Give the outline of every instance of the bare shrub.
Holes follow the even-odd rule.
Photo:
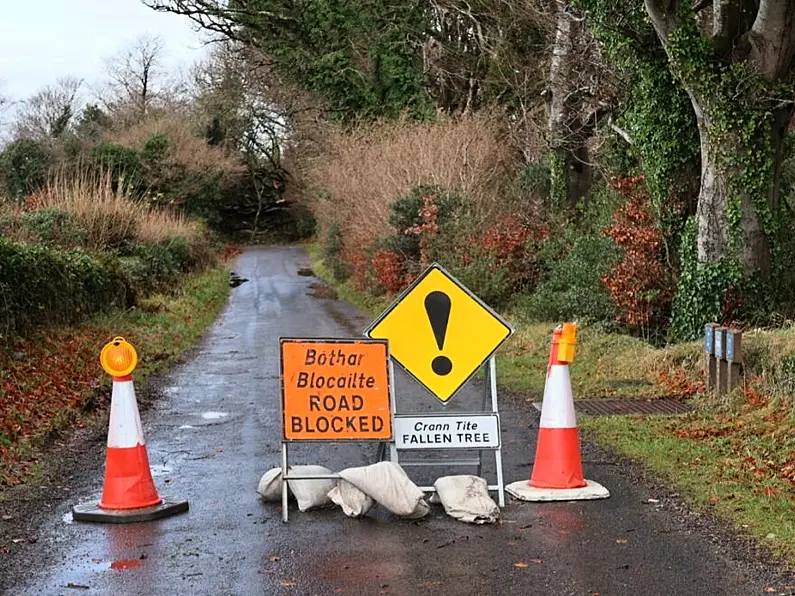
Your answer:
[[[154,135],[163,134],[167,136],[171,143],[166,162],[178,166],[187,172],[208,176],[215,174],[241,171],[243,167],[239,160],[226,149],[209,145],[204,138],[196,135],[192,125],[186,116],[177,113],[173,113],[144,119],[129,126],[108,131],[105,136],[106,141],[141,151]]]
[[[179,235],[190,242],[201,234],[199,227],[182,216],[163,209],[156,209],[144,203],[134,201],[120,190],[114,191],[110,175],[88,174],[73,176],[58,173],[45,190],[29,197],[25,205],[28,210],[52,208],[70,213],[86,233],[86,247],[99,250],[117,247],[127,241],[135,240],[147,243],[156,243]]]
[[[136,238],[140,242],[154,244],[173,237],[182,237],[192,243],[198,240],[202,233],[200,225],[196,222],[187,218],[183,214],[164,209],[145,209],[138,220]]]
[[[418,184],[435,185],[461,194],[470,201],[474,226],[505,214],[506,202],[511,200],[510,181],[518,158],[506,142],[504,129],[496,117],[480,114],[424,122],[405,121],[367,125],[350,131],[330,130],[320,154],[304,168],[292,168],[304,195],[310,198],[309,206],[315,214],[323,234],[334,224],[338,225],[344,242],[344,258],[349,263],[355,262],[373,241],[394,233],[389,224],[390,204]]]

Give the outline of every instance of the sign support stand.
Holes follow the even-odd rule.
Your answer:
[[[281,456],[282,472],[281,483],[282,495],[282,522],[288,522],[288,498],[289,494],[287,480],[294,480],[339,479],[340,477],[338,473],[326,474],[309,474],[299,475],[285,473],[288,468],[288,441],[282,441]]]
[[[338,441],[389,440],[393,438],[391,414],[394,410],[393,395],[394,385],[392,363],[389,357],[388,343],[385,339],[293,338],[281,337],[280,342],[280,372],[282,400],[281,481],[282,520],[287,523],[289,514],[289,480],[340,479],[338,473],[302,474],[290,471],[288,443],[294,441],[320,442],[325,441]]]
[[[500,507],[505,507],[504,478],[502,464],[501,441],[498,441],[496,448],[478,448],[478,459],[441,459],[417,461],[407,460],[400,461],[399,451],[406,451],[398,448],[394,438],[389,443],[391,461],[405,467],[454,466],[477,466],[477,475],[481,477],[485,451],[495,451],[496,483],[488,485],[488,490],[498,492],[498,503]],[[442,414],[438,418],[459,416],[489,416],[497,419],[497,427],[499,431],[499,419],[496,374],[496,363],[493,354],[485,364],[484,369],[485,374],[483,399],[481,412],[457,412],[453,414]],[[392,399],[393,419],[397,422],[402,418],[415,416],[411,414],[398,414],[396,410],[397,399]],[[422,486],[418,487],[425,492],[437,492],[434,486]],[[380,448],[378,457],[383,458],[386,449]],[[426,413],[415,415],[419,417],[428,417]],[[463,450],[467,447],[456,447],[455,449]],[[395,376],[390,374],[392,380]]]

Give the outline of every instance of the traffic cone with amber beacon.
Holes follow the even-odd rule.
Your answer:
[[[117,337],[103,348],[99,359],[104,370],[113,376],[113,386],[106,456],[105,477],[102,495],[98,503],[92,502],[74,506],[72,510],[74,520],[119,523],[153,520],[188,510],[188,502],[162,499],[158,494],[151,473],[146,445],[144,441],[132,377],[138,358],[134,347],[121,337]]]
[[[530,480],[512,483],[505,488],[507,492],[517,498],[530,501],[548,501],[598,499],[608,497],[610,492],[598,483],[583,479],[579,437],[568,365],[573,361],[576,343],[576,323],[567,323],[554,330],[551,351],[544,392],[534,466]]]

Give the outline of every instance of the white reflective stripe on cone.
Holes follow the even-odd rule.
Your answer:
[[[548,373],[545,385],[540,423],[540,428],[573,428],[577,427],[568,365],[549,365]]]
[[[107,447],[112,448],[128,448],[144,444],[143,435],[136,399],[133,382],[129,381],[118,382],[114,380],[113,385]]]

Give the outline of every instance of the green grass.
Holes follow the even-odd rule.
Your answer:
[[[340,298],[351,303],[364,312],[374,317],[378,315],[390,305],[391,299],[386,296],[373,296],[363,291],[356,289],[351,281],[341,282],[334,277],[330,270],[324,263],[321,246],[318,242],[309,242],[303,244],[309,255],[312,270],[317,277],[336,289]]]
[[[229,291],[229,271],[221,267],[211,269],[197,276],[189,277],[174,295],[154,295],[141,302],[141,307],[125,313],[119,318],[108,318],[97,323],[110,329],[115,328],[127,334],[126,339],[135,345],[139,355],[139,365],[136,371],[136,378],[144,379],[150,375],[167,369],[180,360],[185,352],[194,346],[225,304]]]
[[[698,509],[709,511],[732,522],[739,532],[757,538],[775,554],[791,564],[795,563],[795,502],[792,496],[792,486],[786,481],[771,474],[758,475],[757,471],[745,461],[742,450],[727,437],[693,440],[678,436],[674,433],[686,422],[711,423],[711,418],[700,413],[683,419],[620,417],[581,417],[579,424],[585,436],[627,457],[643,462],[666,481],[668,488],[679,491],[687,501]],[[755,442],[743,441],[750,454]]]
[[[578,329],[576,356],[571,368],[572,385],[575,397],[640,397],[649,398],[696,393],[700,388],[701,347],[696,341],[666,349],[656,348],[638,338],[616,333],[604,333],[597,327],[586,327]],[[543,389],[553,330],[558,323],[524,322],[520,321],[516,326],[516,332],[498,353],[498,365],[501,385],[509,390],[535,397],[543,393]]]

